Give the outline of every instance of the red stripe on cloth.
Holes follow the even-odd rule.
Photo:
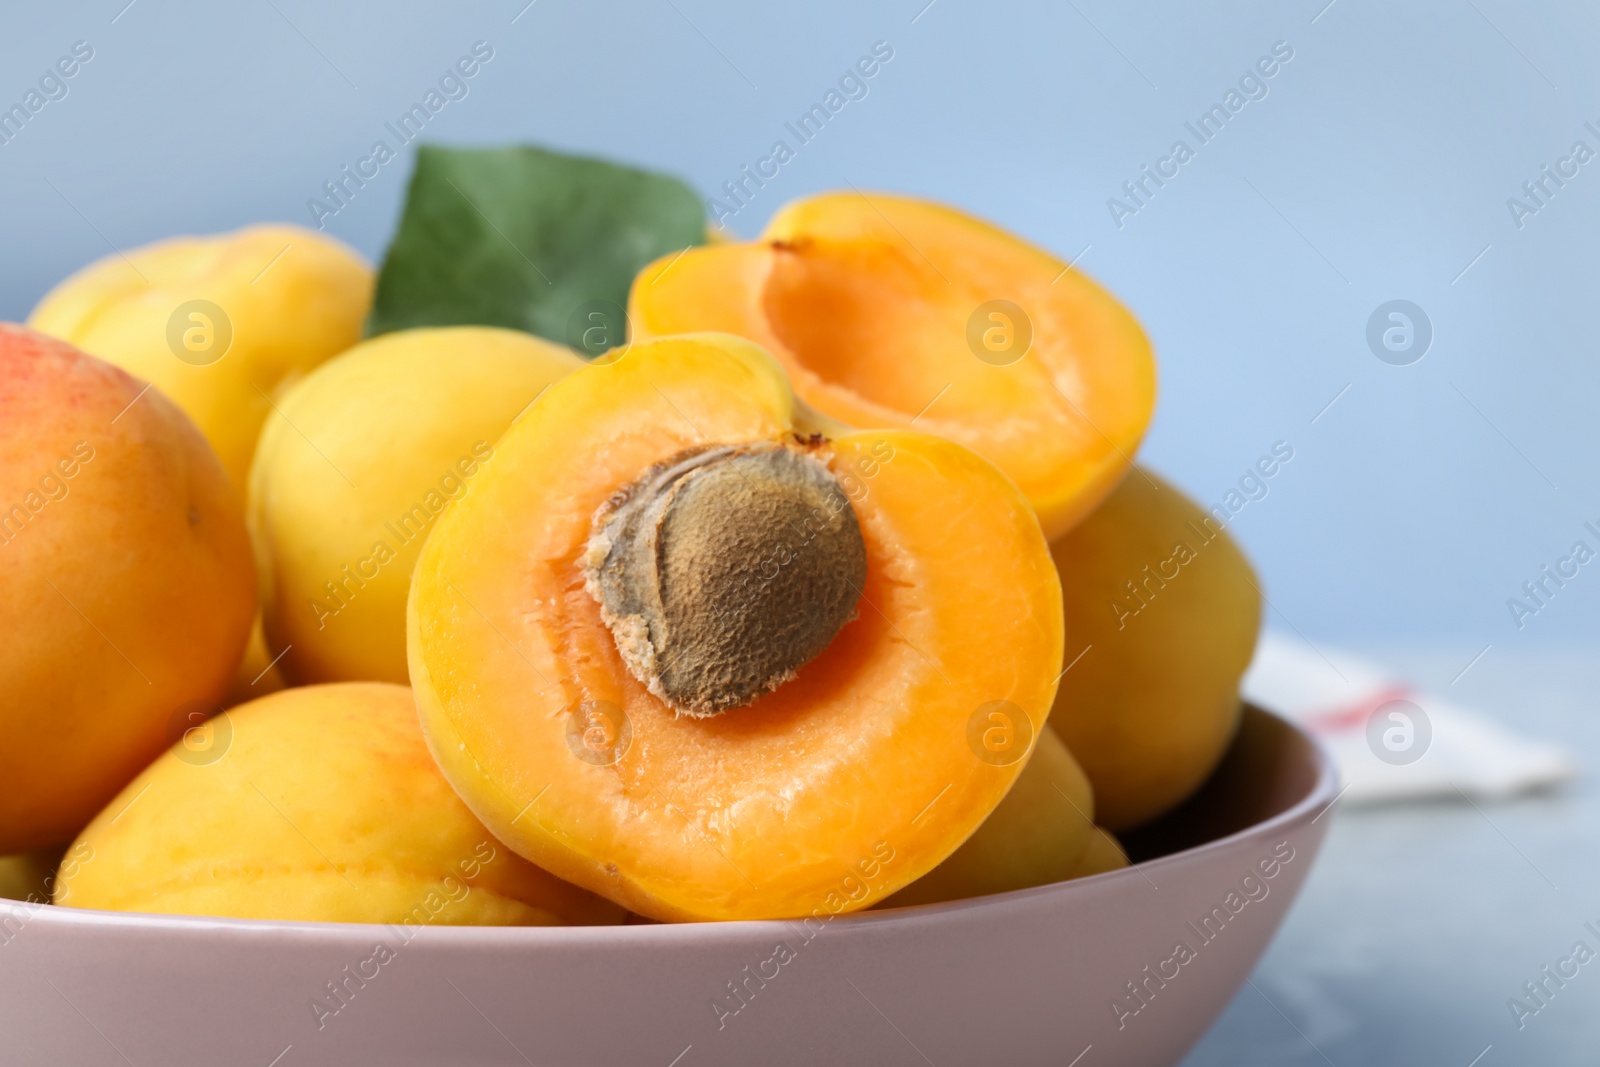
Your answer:
[[[1380,690],[1352,704],[1310,714],[1303,717],[1304,724],[1313,731],[1321,733],[1335,733],[1345,730],[1361,728],[1374,711],[1383,705],[1392,701],[1411,698],[1413,690],[1404,684],[1395,684]]]

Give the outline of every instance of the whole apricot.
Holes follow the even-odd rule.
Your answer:
[[[252,226],[231,233],[171,239],[103,257],[57,284],[33,310],[27,323],[153,383],[189,415],[214,448],[242,496],[260,429],[281,393],[318,364],[357,342],[372,299],[373,271],[344,244],[308,228],[277,224]]]
[[[1086,877],[1124,868],[1130,865],[1128,856],[1113,834],[1102,827],[1095,827],[1088,844],[1078,863],[1070,873],[1068,879]]]
[[[470,492],[494,458],[494,444],[514,418],[553,382],[584,364],[571,350],[517,331],[483,326],[401,330],[362,343],[320,367],[285,394],[263,432],[250,483],[248,515],[258,554],[267,650],[290,683],[371,679],[406,684],[405,609],[410,579],[421,546],[446,505]]]
[[[157,389],[65,343],[21,327],[0,323],[0,635],[0,855],[67,840],[172,740],[172,727],[193,709],[214,710],[240,661],[255,609],[255,576],[240,500],[213,452],[188,418]]]
[[[84,908],[253,918],[398,924],[521,925],[620,923],[623,910],[559,880],[518,857],[490,836],[445,782],[423,742],[410,690],[386,683],[345,683],[287,689],[223,713],[157,759],[85,829],[74,846],[93,856],[57,880],[55,902]]]
[[[437,523],[419,557],[408,611],[409,659],[425,733],[445,775],[495,835],[533,862],[651,918],[666,920],[823,916],[865,908],[926,873],[958,848],[1006,795],[1043,723],[1060,669],[1060,589],[1038,521],[1026,499],[990,462],[946,439],[898,429],[825,436],[812,427],[775,360],[750,342],[721,333],[636,342],[560,380],[501,437],[492,466]]]
[[[1093,783],[1099,821],[1117,832],[1136,827],[1180,803],[1210,775],[1233,736],[1240,715],[1239,682],[1252,657],[1261,620],[1261,596],[1249,561],[1218,521],[1176,487],[1146,468],[1135,468],[1098,510],[1051,548],[1064,588],[1067,671],[1062,677],[1049,724],[1067,743]]]

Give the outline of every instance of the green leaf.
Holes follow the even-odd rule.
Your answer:
[[[384,257],[368,327],[369,336],[411,327],[475,324],[515,328],[563,343],[592,358],[622,341],[626,299],[632,279],[648,262],[705,240],[705,216],[701,200],[687,184],[668,176],[529,146],[477,150],[421,145],[397,234]]]

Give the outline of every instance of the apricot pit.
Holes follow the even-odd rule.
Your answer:
[[[834,474],[803,450],[823,444],[819,434],[792,444],[766,442],[694,448],[648,469],[642,477],[613,496],[596,514],[586,560],[587,584],[631,674],[682,714],[705,718],[744,705],[785,682],[826,647],[852,616],[865,577],[866,551],[850,501]]]

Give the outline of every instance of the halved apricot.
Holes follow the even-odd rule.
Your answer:
[[[1130,463],[1154,411],[1155,375],[1151,346],[1136,320],[1114,297],[1082,273],[1012,234],[951,208],[900,196],[836,192],[799,200],[780,210],[757,242],[698,247],[651,264],[635,279],[630,298],[631,327],[636,340],[700,329],[732,332],[763,345],[781,361],[800,397],[827,415],[856,427],[911,427],[958,441],[994,462],[1025,491],[1050,539],[1067,531],[1109,492]]]
[[[852,433],[830,440],[813,431],[777,363],[751,342],[705,333],[636,344],[574,372],[522,415],[496,446],[496,462],[436,525],[417,564],[408,612],[410,670],[427,738],[446,777],[495,835],[536,864],[652,918],[667,920],[817,916],[864,908],[921,876],[956,849],[1002,799],[1019,772],[1052,702],[1063,646],[1059,581],[1029,502],[988,461],[945,439],[897,429]],[[784,508],[798,477],[825,500],[798,522]],[[841,579],[849,584],[848,609],[823,626]],[[760,529],[774,536],[759,559],[746,557]]]

